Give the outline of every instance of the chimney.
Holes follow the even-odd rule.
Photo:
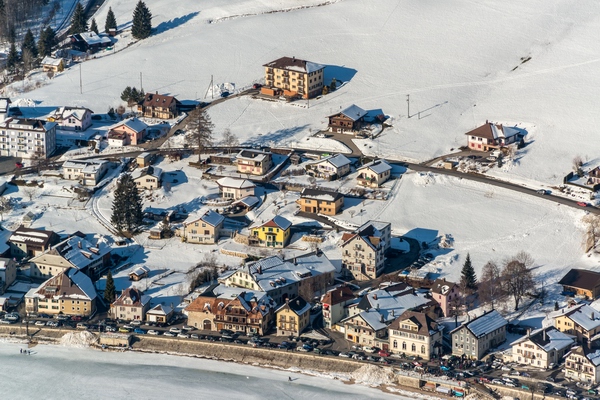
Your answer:
[[[78,244],[78,248],[81,249],[82,247],[81,241],[79,241]]]
[[[297,265],[297,259],[295,256],[293,259],[293,264],[296,265]]]
[[[155,94],[158,95],[158,91],[156,91]]]
[[[467,322],[470,322],[471,321],[471,317],[469,313],[467,313]]]
[[[300,306],[300,301],[298,298],[296,301],[296,305],[299,306]]]
[[[394,317],[395,315],[395,311],[393,308],[391,311],[391,316]]]
[[[543,329],[543,340],[545,343],[546,339],[546,329]]]
[[[530,337],[531,329],[532,328],[527,328],[527,337],[529,338]]]
[[[591,320],[594,320],[595,318],[595,314],[593,311],[591,314]]]
[[[377,300],[377,294],[373,294],[373,299],[376,300]]]
[[[295,56],[292,57],[292,58],[295,63]]]

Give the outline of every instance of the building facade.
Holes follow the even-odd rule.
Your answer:
[[[272,153],[258,150],[252,150],[246,149],[241,151],[236,155],[237,171],[241,173],[261,176],[266,174],[270,170],[273,165]]]
[[[450,316],[453,310],[453,307],[458,307],[460,304],[460,291],[458,285],[452,282],[447,281],[443,278],[441,279],[437,279],[432,283],[431,292],[432,298],[437,302],[445,318],[446,317]]]
[[[368,112],[355,105],[351,105],[338,113],[328,116],[328,130],[332,132],[341,133],[351,133],[353,134],[359,131],[362,127],[364,123],[364,118]]]
[[[311,163],[306,166],[307,173],[312,176],[319,178],[325,179],[330,181],[338,179],[350,173],[351,167],[351,162],[348,158],[341,154],[333,156],[329,156],[317,161]]]
[[[216,181],[219,187],[220,194],[222,198],[229,199],[238,200],[248,196],[254,196],[255,190],[256,185],[252,182],[248,180],[244,179],[237,179],[228,177],[224,177]]]
[[[109,145],[117,145],[119,142],[122,145],[137,145],[141,143],[146,136],[148,125],[142,121],[134,117],[113,126],[108,133],[108,137]]]
[[[0,258],[0,295],[3,295],[9,286],[15,281],[17,273],[17,268],[16,263],[13,259],[5,258]]]
[[[572,380],[594,384],[600,383],[600,350],[596,347],[590,347],[587,344],[573,348],[569,354],[567,355],[564,367],[565,373],[565,377]]]
[[[564,333],[575,336],[578,342],[589,341],[595,336],[600,333],[600,312],[587,304],[580,304],[575,306],[562,309],[560,314],[556,315],[554,319],[555,328]]]
[[[63,179],[74,180],[85,186],[96,186],[104,176],[108,170],[111,162],[104,160],[69,160],[64,162],[62,168]]]
[[[286,300],[284,304],[279,307],[276,311],[276,318],[277,336],[299,336],[309,324],[310,320],[310,315],[311,305],[306,300],[299,296],[295,298]]]
[[[543,369],[550,368],[559,364],[563,357],[568,352],[575,341],[570,337],[551,326],[530,332],[524,337],[516,341],[511,344],[513,362],[523,365],[527,365]]]
[[[597,299],[600,295],[600,273],[595,271],[580,269],[570,269],[568,272],[558,283],[563,286],[563,291],[574,296],[583,296],[589,299]]]
[[[162,183],[162,176],[163,172],[161,168],[156,167],[152,166],[147,167],[135,170],[131,175],[133,180],[137,186],[138,190],[155,190],[161,187]]]
[[[265,247],[283,248],[287,245],[291,235],[291,222],[285,218],[278,215],[272,219],[261,225],[257,226],[251,228],[251,238],[250,243]]]
[[[513,143],[519,142],[523,137],[522,132],[518,129],[492,123],[487,120],[485,124],[471,131],[466,133],[468,148],[472,150],[484,151],[488,151],[506,146]]]
[[[390,179],[392,167],[383,160],[376,160],[358,168],[359,175],[357,177],[357,185],[373,188],[377,188]]]
[[[331,215],[332,216],[337,214],[342,210],[344,202],[344,196],[338,192],[330,192],[316,189],[304,188],[301,193],[300,198],[297,202],[302,212],[317,214]]]
[[[9,118],[0,122],[0,156],[16,157],[20,157],[29,159],[38,158],[46,159],[52,155],[56,149],[56,133],[57,123],[34,119],[20,118]]]
[[[144,321],[147,310],[148,311],[150,304],[150,296],[143,295],[143,294],[140,290],[133,288],[128,288],[123,290],[120,296],[111,304],[109,313],[112,318],[130,321]]]
[[[353,233],[345,233],[342,237],[342,268],[345,274],[350,276],[357,280],[361,281],[375,279],[382,273],[385,266],[385,253],[389,249],[391,241],[391,223],[376,221],[369,221],[360,227]]]
[[[86,131],[92,124],[92,119],[91,119],[93,112],[87,108],[79,107],[59,107],[48,117],[48,121],[58,123],[58,129],[78,131]]]
[[[214,244],[218,242],[225,218],[221,215],[212,210],[208,210],[199,218],[192,218],[183,223],[183,228],[178,232],[182,239],[189,243],[204,244]]]
[[[506,340],[506,326],[508,323],[495,309],[476,318],[466,322],[450,332],[452,344],[452,354],[458,356],[463,356],[470,359],[479,360],[491,349],[493,349]]]
[[[27,228],[21,225],[13,233],[9,238],[8,245],[9,243],[11,257],[18,259],[33,257],[40,255],[55,245],[60,242],[60,238],[55,232],[37,229]]]
[[[437,324],[430,316],[423,312],[406,311],[402,315],[392,322],[388,329],[389,345],[389,349],[395,353],[403,353],[407,356],[415,356],[425,360],[429,360],[433,358],[438,358],[442,351],[443,330],[443,326]]]
[[[353,293],[349,286],[343,286],[330,290],[321,297],[322,311],[324,324],[326,328],[331,329],[340,321],[348,316],[347,305],[352,302],[356,301],[356,297]]]
[[[292,57],[283,57],[262,66],[265,68],[265,84],[261,89],[261,94],[272,96],[285,96],[290,98],[297,97],[306,99],[318,96],[323,93],[324,79],[324,66],[322,65]]]
[[[168,119],[172,119],[178,117],[178,109],[179,101],[173,96],[146,93],[144,98],[138,106],[138,113],[141,113],[145,117],[149,118]]]

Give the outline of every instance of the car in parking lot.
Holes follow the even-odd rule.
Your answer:
[[[384,350],[381,350],[378,352],[379,356],[384,357],[389,357],[391,354],[388,352]]]
[[[493,384],[499,385],[503,385],[505,384],[504,381],[503,381],[499,379],[494,379],[490,382]]]
[[[122,333],[127,333],[131,332],[131,329],[124,326],[121,327],[117,330]]]
[[[135,328],[134,331],[134,333],[139,334],[146,334],[146,331],[140,328]]]
[[[57,320],[62,321],[69,320],[70,318],[70,316],[62,314],[58,314],[56,317]]]
[[[169,332],[174,334],[178,334],[182,332],[181,329],[174,327],[173,327],[169,329]]]
[[[45,326],[46,324],[46,322],[41,320],[39,320],[35,322],[35,325],[38,326]]]
[[[199,339],[199,335],[197,334],[191,334],[190,337],[192,339],[197,339],[197,340]]]
[[[351,356],[346,352],[340,352],[338,356],[341,357],[348,358]]]
[[[82,322],[78,323],[77,322],[76,328],[79,329],[88,329],[88,326],[84,323],[80,323]]]
[[[117,331],[117,327],[112,325],[106,325],[105,327],[105,331],[108,332],[115,332]]]
[[[134,320],[130,322],[130,325],[137,326],[141,326],[141,324],[142,324],[140,320]]]
[[[181,332],[177,334],[177,337],[182,338],[190,338],[190,335],[186,333]]]
[[[152,335],[159,335],[160,333],[159,331],[155,330],[149,330],[148,329],[147,334]]]
[[[168,332],[164,332],[163,335],[163,336],[170,337],[174,337],[177,335],[173,333],[166,331]]]

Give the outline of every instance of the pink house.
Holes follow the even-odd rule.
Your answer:
[[[58,129],[68,130],[84,131],[92,125],[91,117],[93,113],[91,110],[81,107],[58,107],[55,111],[48,119],[49,121],[58,123]]]
[[[466,133],[468,148],[472,150],[483,151],[487,152],[488,151],[506,146],[510,144],[519,142],[524,137],[523,132],[515,128],[498,125],[488,121],[485,124],[471,131]]]
[[[142,121],[134,117],[126,120],[112,127],[108,133],[109,142],[110,140],[120,138],[119,142],[123,145],[138,145],[144,139],[148,125]]]
[[[458,299],[460,295],[458,285],[452,282],[449,282],[444,279],[438,279],[434,281],[431,290],[432,297],[439,305],[443,313],[444,317],[448,317],[452,308],[452,302]]]

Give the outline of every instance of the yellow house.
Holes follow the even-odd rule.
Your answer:
[[[261,93],[270,96],[276,96],[283,95],[289,97],[312,98],[322,94],[324,83],[324,65],[319,64],[293,57],[283,57],[263,65],[265,69],[265,85],[261,89]]]
[[[558,330],[567,334],[576,336],[579,343],[584,339],[589,340],[594,336],[600,332],[600,311],[597,310],[588,305],[582,304],[580,305],[563,309],[561,314],[557,315],[555,318],[555,326]]]
[[[312,213],[316,214],[335,215],[342,210],[344,202],[344,196],[338,192],[331,192],[308,188],[304,188],[301,193],[300,199],[297,202],[302,212]]]
[[[34,313],[44,313],[52,315],[61,314],[75,316],[90,316],[95,312],[97,295],[93,284],[90,278],[82,272],[74,268],[69,268],[63,272],[49,279],[38,288],[32,289],[26,294],[26,311]]]
[[[259,226],[251,228],[252,234],[251,241],[261,246],[265,247],[284,248],[287,244],[289,240],[292,223],[285,218],[280,216],[275,216],[273,219]]]
[[[225,218],[221,215],[214,211],[209,210],[200,217],[192,217],[182,224],[184,225],[178,232],[182,239],[189,243],[206,244],[215,244],[218,242]]]
[[[291,300],[286,299],[286,302],[276,310],[277,336],[299,336],[308,325],[310,320],[310,313],[311,307],[309,303],[301,297],[297,297]]]
[[[65,66],[62,58],[54,58],[47,56],[45,56],[41,62],[44,73],[45,72],[51,71],[56,72],[61,72],[63,71]]]

